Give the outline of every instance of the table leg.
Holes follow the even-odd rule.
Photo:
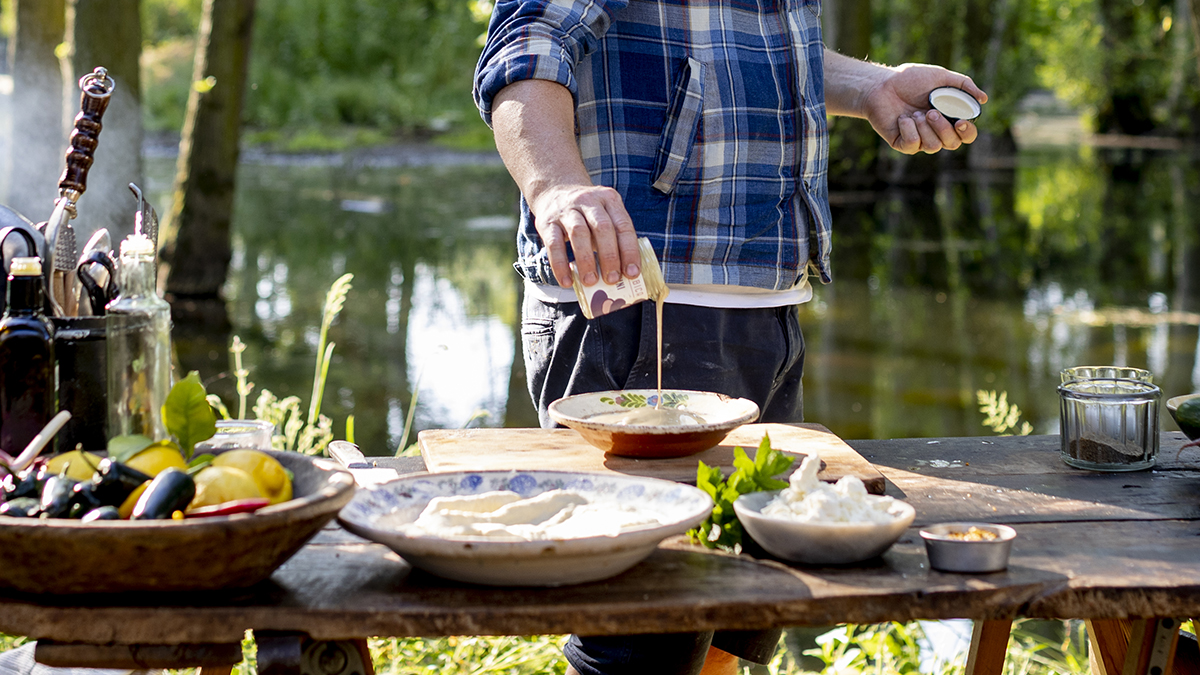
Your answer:
[[[1012,622],[1010,618],[993,620],[975,621],[965,675],[1002,675],[1007,652]]]
[[[1179,621],[1172,618],[1138,619],[1090,620],[1086,622],[1091,650],[1089,656],[1095,675],[1170,675],[1176,666],[1176,650],[1179,639]]]

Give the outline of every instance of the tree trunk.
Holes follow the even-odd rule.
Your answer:
[[[139,65],[142,37],[139,0],[69,0],[67,17],[67,42],[71,48],[72,80],[66,84],[70,95],[65,103],[72,119],[77,112],[79,94],[75,82],[98,66],[104,66],[117,85],[105,115],[86,194],[80,201],[79,218],[73,222],[77,241],[82,243],[98,228],[107,228],[115,242],[133,231],[136,201],[127,186],[130,182],[145,188],[142,155],[143,133]]]
[[[180,148],[172,209],[164,227],[163,264],[160,269],[160,283],[171,296],[199,299],[218,299],[225,281],[231,256],[231,223],[241,121],[253,26],[255,0],[205,0],[195,60],[193,81]]]
[[[1101,40],[1105,79],[1108,91],[1097,112],[1097,124],[1099,132],[1134,135],[1143,134],[1154,130],[1154,123],[1151,117],[1151,105],[1146,96],[1145,88],[1139,79],[1143,74],[1144,62],[1153,56],[1135,50],[1130,46],[1137,44],[1134,33],[1137,14],[1142,9],[1132,3],[1121,0],[1100,0],[1099,7],[1103,29],[1103,35]]]
[[[16,0],[14,7],[16,26],[9,46],[13,77],[12,108],[12,130],[4,174],[8,180],[6,204],[34,222],[45,220],[50,214],[57,196],[57,183],[65,165],[66,138],[63,121],[63,72],[54,50],[63,40],[65,33],[66,0]]]
[[[859,59],[867,59],[870,55],[872,28],[872,7],[871,0],[838,0],[833,9],[835,16],[833,20],[836,26],[836,50],[841,54]]]

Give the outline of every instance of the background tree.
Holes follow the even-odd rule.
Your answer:
[[[12,132],[5,164],[8,186],[6,204],[36,223],[47,218],[57,197],[57,181],[64,167],[66,140],[63,118],[63,88],[62,71],[56,51],[65,35],[65,0],[14,0],[15,29],[9,46],[13,80],[12,111]]]
[[[246,79],[253,32],[255,0],[205,0],[196,51],[193,82],[178,160],[172,208],[163,228],[160,284],[173,299],[201,301],[219,300],[221,288],[225,282],[231,255],[230,230]]]

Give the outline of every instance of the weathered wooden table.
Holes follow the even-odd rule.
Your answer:
[[[552,633],[615,634],[958,618],[977,620],[969,670],[982,675],[999,671],[1010,622],[1014,617],[1087,618],[1104,674],[1169,671],[1175,649],[1175,618],[1200,616],[1200,459],[1193,450],[1175,457],[1185,440],[1181,433],[1164,433],[1158,468],[1137,473],[1101,474],[1070,469],[1059,460],[1057,436],[851,441],[851,445],[887,477],[887,492],[916,506],[916,522],[901,540],[878,560],[843,568],[811,568],[703,550],[680,539],[668,541],[647,560],[626,573],[603,582],[553,589],[492,589],[445,581],[413,569],[387,549],[330,526],[262,585],[244,592],[195,595],[128,594],[117,597],[0,596],[0,632],[39,638],[39,657],[60,665],[228,665],[245,630],[253,628],[261,648],[277,637],[291,654],[277,658],[260,653],[260,672],[272,673],[272,663],[294,663],[298,634],[317,640],[357,639],[367,636],[511,635]],[[1019,534],[1006,572],[973,576],[931,571],[918,532],[920,526],[952,520],[979,520],[1013,525]],[[380,460],[408,470],[420,469],[410,460]]]

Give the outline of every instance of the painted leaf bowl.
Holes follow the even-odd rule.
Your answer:
[[[620,574],[648,557],[663,539],[689,531],[710,514],[713,504],[707,494],[691,486],[658,479],[599,473],[552,471],[483,471],[415,474],[360,491],[339,515],[339,522],[350,532],[389,547],[414,567],[448,579],[490,586],[557,586],[595,581]],[[635,501],[660,521],[620,532],[616,535],[534,540],[499,540],[481,536],[442,536],[406,533],[404,525],[414,521],[434,497],[475,495],[508,489],[526,499],[554,489],[575,490],[594,503]]]
[[[560,399],[550,404],[548,411],[553,421],[575,430],[591,444],[611,454],[639,458],[667,458],[693,455],[718,445],[732,429],[757,420],[760,408],[752,401],[711,392],[684,390],[663,390],[661,408],[683,412],[690,423],[676,424],[621,423],[605,420],[614,413],[631,412],[658,406],[660,392],[655,389],[637,389],[579,394]]]

